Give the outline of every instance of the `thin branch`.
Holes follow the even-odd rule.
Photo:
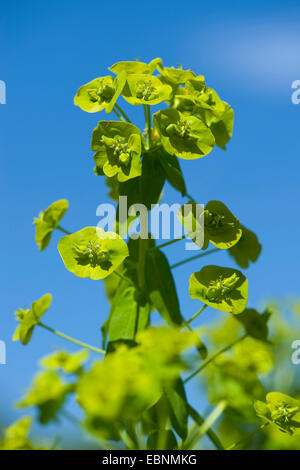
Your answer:
[[[64,233],[68,235],[69,235],[72,233],[63,228],[59,225],[55,228],[58,230],[59,230]]]
[[[129,123],[131,123],[131,120],[129,118],[119,105],[116,102],[115,107],[122,115],[126,120]]]
[[[175,265],[171,265],[170,268],[173,269],[182,265],[188,262],[198,259],[207,255],[215,253],[221,250],[217,249],[219,248],[215,248],[210,250],[209,250],[199,254],[186,259],[174,264]]]
[[[106,351],[103,350],[92,346],[88,344],[75,339],[67,335],[48,326],[43,323],[39,322],[38,325],[39,326],[51,332],[52,333],[78,345],[98,353],[101,354],[106,354]]]
[[[267,426],[270,423],[264,423],[258,428],[252,432],[247,435],[237,442],[226,448],[225,450],[233,450],[246,442],[255,435]]]
[[[203,362],[200,367],[184,380],[184,384],[188,382],[195,376],[199,373],[212,362],[220,355],[230,349],[235,345],[240,342],[247,337],[247,334],[244,335],[233,342],[226,346],[216,353]]]

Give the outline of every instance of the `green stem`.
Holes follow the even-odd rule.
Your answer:
[[[206,431],[207,435],[211,441],[215,446],[218,450],[225,450],[220,440],[214,431],[211,428]],[[189,414],[194,421],[200,426],[204,423],[204,419],[192,406],[188,405],[188,410]]]
[[[63,228],[59,225],[56,227],[56,229],[61,231],[66,234],[69,235],[72,233],[68,231]]]
[[[202,306],[200,310],[193,315],[190,319],[184,322],[182,326],[187,326],[203,312],[205,308],[207,308],[208,305],[203,305],[205,306]]]
[[[154,248],[160,249],[164,247],[168,246],[178,241],[182,240],[186,238],[186,236],[181,237],[183,238],[179,238],[177,239],[171,240],[156,247]]]
[[[151,114],[150,105],[146,105],[147,111],[147,119],[148,127],[149,143],[149,147],[151,147],[151,137],[152,129],[151,118]]]
[[[150,147],[150,140],[148,130],[148,120],[147,109],[145,104],[143,104],[144,115],[145,119],[146,133],[147,138],[148,150]]]
[[[114,112],[121,121],[124,121],[123,117],[121,116],[115,108],[114,106],[113,110]]]
[[[121,279],[125,281],[134,286],[134,284],[132,280],[127,277],[116,271],[114,271],[112,272],[116,275]]]
[[[215,253],[219,251],[219,249],[217,248],[213,248],[215,249],[212,249],[186,259],[174,264],[169,268],[173,269],[182,265],[188,262],[198,259],[207,255]]]
[[[247,337],[247,334],[244,334],[244,335],[226,346],[216,353],[203,362],[200,367],[184,380],[184,383],[186,383],[199,373],[212,362],[220,355],[230,349],[235,345],[240,342]]]
[[[76,344],[83,347],[98,353],[101,354],[106,354],[106,351],[103,350],[89,345],[89,344],[84,343],[71,337],[46,325],[40,322],[37,325],[51,332],[52,333]]]
[[[119,105],[116,102],[115,107],[122,115],[128,123],[131,123],[131,120],[129,118]]]
[[[252,432],[247,435],[239,441],[226,448],[225,450],[233,450],[237,447],[246,442],[255,435],[267,426],[270,423],[265,423]]]

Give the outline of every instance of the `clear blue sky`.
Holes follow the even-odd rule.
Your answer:
[[[7,105],[0,105],[1,137],[0,177],[2,229],[1,234],[1,310],[0,339],[7,341],[7,366],[0,366],[0,407],[6,421],[18,414],[7,411],[29,383],[35,370],[38,359],[56,346],[69,348],[68,344],[42,331],[37,331],[30,345],[25,348],[10,341],[15,325],[13,312],[47,292],[53,293],[53,304],[44,321],[74,336],[95,344],[100,340],[100,326],[109,311],[101,283],[77,278],[65,269],[57,251],[58,233],[45,253],[39,253],[34,241],[33,217],[57,198],[67,198],[71,204],[63,224],[72,231],[98,222],[95,212],[98,204],[108,201],[103,179],[94,176],[90,147],[90,133],[103,114],[90,115],[73,106],[73,96],[79,86],[95,77],[107,74],[107,67],[117,61],[139,59],[147,61],[160,55],[168,66],[180,64],[204,75],[209,86],[213,87],[235,110],[234,134],[227,151],[215,150],[206,158],[189,162],[181,161],[191,194],[201,202],[217,198],[226,203],[245,225],[257,232],[263,245],[263,251],[258,263],[246,271],[249,281],[249,306],[257,306],[268,297],[283,297],[299,294],[299,252],[300,224],[298,203],[299,199],[300,142],[299,137],[300,107],[291,103],[291,83],[300,77],[299,57],[300,43],[300,10],[298,1],[195,1],[109,2],[73,0],[45,2],[29,1],[2,2],[0,24],[1,58],[0,78],[7,84]],[[196,261],[174,271],[180,290],[180,299],[183,312],[187,318],[197,310],[197,302],[190,300],[187,292],[188,276],[202,266]],[[186,254],[181,245],[164,249],[172,261],[181,260]],[[233,265],[226,253],[211,258],[209,262],[226,266]],[[166,199],[181,202],[180,196],[168,187],[165,193]],[[136,107],[130,114],[142,126],[142,110]],[[208,323],[212,310],[201,320]]]

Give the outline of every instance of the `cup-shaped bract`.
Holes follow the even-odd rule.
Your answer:
[[[192,274],[190,278],[189,292],[192,299],[197,299],[214,308],[223,311],[229,312],[233,314],[239,314],[246,309],[248,293],[248,282],[244,275],[238,270],[211,265],[204,267],[198,272]]]
[[[31,309],[19,309],[15,314],[19,323],[15,331],[13,338],[14,341],[19,340],[24,345],[28,344],[30,340],[33,333],[34,328],[39,322],[41,318],[51,305],[52,299],[51,294],[45,294],[42,298],[32,303]]]
[[[105,232],[101,229],[97,227],[87,227],[75,233],[64,237],[58,242],[58,249],[66,268],[78,277],[85,278],[90,278],[94,280],[103,279],[113,272],[124,260],[128,255],[128,249],[127,245],[118,234],[111,232]]]
[[[58,200],[53,203],[45,210],[40,212],[39,217],[34,219],[35,231],[35,240],[39,247],[40,251],[44,250],[48,245],[50,241],[52,232],[54,229],[58,227],[60,221],[65,214],[68,208],[69,204],[67,200]]]
[[[146,74],[130,74],[127,76],[126,83],[122,91],[122,95],[126,101],[133,105],[153,105],[158,104],[169,99],[172,89],[169,85],[166,85],[161,82],[158,77]]]
[[[111,177],[117,175],[118,181],[123,182],[141,175],[142,171],[142,167],[140,159],[141,155],[141,135],[140,131],[137,127],[130,123],[114,121],[100,121],[92,134],[92,150],[96,152],[94,159],[96,164],[95,173],[100,174],[103,172],[106,176]]]
[[[178,85],[184,84],[189,80],[196,78],[196,77],[195,73],[190,70],[183,70],[182,68],[166,67],[162,67],[164,68],[160,69],[160,74],[161,72],[160,78],[162,82],[170,85],[174,89],[176,89]],[[203,79],[204,81],[204,77],[202,77]]]
[[[271,392],[266,395],[266,403],[259,401],[254,402],[254,406],[257,416],[267,423],[276,425],[282,432],[288,433],[291,435],[295,434],[300,434],[300,401],[282,393],[278,392]]]
[[[228,249],[235,245],[240,239],[242,235],[242,229],[239,221],[231,212],[223,202],[215,200],[211,200],[206,204],[204,212],[204,218],[205,236],[215,247],[222,249]]]
[[[149,64],[143,62],[135,61],[121,61],[114,64],[108,69],[116,74],[123,72],[127,74],[152,74],[157,67],[162,67],[162,60],[159,58],[157,58],[152,60]]]
[[[122,72],[115,78],[111,76],[100,77],[91,81],[79,88],[74,98],[74,104],[78,106],[83,110],[90,113],[98,112],[104,109],[108,115],[112,110],[118,98],[122,91],[126,81],[126,72]]]
[[[205,208],[193,201],[190,201],[182,206],[178,212],[178,217],[183,226],[188,230],[189,236],[193,241],[203,249],[207,249],[209,242],[220,249],[227,249],[235,245],[240,239],[242,235],[242,229],[239,221],[223,203],[219,201],[213,200],[207,203]]]
[[[177,90],[174,102],[175,108],[186,114],[195,114],[203,120],[211,130],[214,135],[217,145],[225,150],[227,143],[230,139],[232,135],[234,115],[233,111],[229,104],[219,98],[218,94],[213,89],[206,87],[203,77],[197,77],[186,82],[185,87]]]
[[[215,140],[211,131],[202,120],[194,116],[187,116],[174,109],[167,109],[155,113],[153,117],[154,125],[158,132],[163,146],[168,153],[172,154],[184,159],[195,159],[200,158],[210,153],[215,144]]]

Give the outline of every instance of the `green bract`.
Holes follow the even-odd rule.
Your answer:
[[[0,450],[34,450],[33,446],[28,437],[32,423],[32,418],[28,416],[22,418],[8,427],[4,431],[4,438],[1,440],[0,438]]]
[[[46,210],[40,212],[39,217],[34,219],[35,229],[35,239],[41,251],[45,249],[50,242],[51,236],[53,230],[58,227],[60,221],[63,217],[67,210],[69,204],[67,200],[58,200],[50,205]]]
[[[276,425],[282,432],[291,434],[300,434],[300,401],[282,393],[276,392],[271,392],[266,395],[267,404],[261,401],[256,401],[254,405],[256,413],[264,422]]]
[[[45,357],[40,361],[40,365],[50,370],[57,370],[61,369],[68,374],[77,373],[81,372],[83,364],[88,360],[89,354],[87,350],[83,350],[76,353],[69,353],[65,351],[58,351]]]
[[[235,245],[240,239],[242,235],[242,229],[239,221],[221,201],[210,201],[205,205],[204,216],[205,238],[207,238],[212,244],[221,249],[227,249]]]
[[[211,265],[203,267],[199,272],[191,274],[190,281],[189,291],[191,298],[200,300],[206,304],[216,309],[236,314],[241,313],[245,308],[247,303],[248,289],[248,285],[247,280],[241,272],[233,269]]]
[[[175,107],[184,113],[198,115],[207,125],[211,130],[214,135],[216,144],[225,150],[227,142],[231,139],[232,134],[234,114],[232,108],[225,102],[220,99],[218,95],[213,89],[206,87],[203,76],[186,81],[185,87],[178,90],[177,91],[175,99]]]
[[[210,242],[219,249],[228,249],[238,242],[242,235],[242,231],[241,226],[238,220],[222,202],[218,201],[209,201],[204,208],[193,201],[190,201],[181,207],[178,213],[179,219],[188,232],[191,239],[203,249],[206,249],[209,243]],[[204,235],[203,232],[203,225],[204,227]]]
[[[159,328],[150,328],[138,334],[137,339],[138,346],[130,349],[124,346],[120,347],[114,352],[107,355],[103,362],[96,362],[90,371],[84,374],[79,381],[78,390],[78,402],[87,414],[87,426],[103,437],[117,439],[119,430],[124,426],[121,420],[136,420],[140,414],[158,401],[162,394],[164,386],[171,384],[178,378],[181,371],[185,368],[185,364],[180,355],[185,349],[192,346],[197,338],[195,334],[177,329],[172,329],[165,327]]]
[[[118,181],[123,182],[127,180],[141,175],[142,167],[140,160],[141,154],[141,134],[139,129],[132,124],[123,122],[109,121],[100,121],[92,134],[92,150],[97,152],[94,156],[96,165],[95,172],[98,174],[104,174],[109,177],[117,175]]]
[[[74,104],[78,106],[83,110],[90,113],[94,113],[104,109],[108,115],[112,110],[116,102],[124,87],[126,79],[126,72],[122,72],[115,78],[109,76],[97,78],[79,88],[74,98]]]
[[[151,74],[158,66],[160,67],[162,66],[162,62],[160,58],[157,58],[152,60],[149,64],[137,61],[121,61],[116,63],[109,68],[109,70],[116,74],[118,74],[122,72],[126,72],[126,74]]]
[[[168,100],[172,91],[171,87],[162,83],[157,77],[151,75],[141,74],[131,74],[127,76],[126,83],[122,92],[122,95],[126,101],[133,105],[139,105],[143,104],[154,105],[164,101]]]
[[[241,226],[242,230],[242,235],[238,243],[234,246],[229,249],[229,253],[235,260],[238,265],[243,268],[247,268],[249,265],[249,261],[255,262],[258,258],[260,254],[262,247],[255,233],[243,226]]]
[[[32,388],[28,391],[23,400],[18,403],[19,408],[37,406],[39,410],[39,421],[44,424],[50,420],[56,418],[56,414],[59,410],[64,402],[67,394],[73,391],[73,386],[64,382],[54,371],[46,371],[38,374],[33,383]]]
[[[200,158],[210,153],[214,146],[215,142],[213,134],[203,121],[194,116],[186,116],[174,109],[168,109],[157,112],[153,117],[154,125],[159,133],[163,145],[166,151],[171,154],[186,159],[195,159]]]
[[[196,77],[195,73],[190,70],[184,70],[180,68],[168,67],[162,67],[164,68],[160,69],[161,74],[160,79],[164,82],[174,87],[178,85],[186,83],[187,81]]]
[[[77,276],[83,278],[89,277],[94,280],[103,279],[113,272],[124,260],[128,255],[128,248],[126,244],[119,235],[113,232],[105,232],[101,229],[96,227],[87,227],[75,233],[64,237],[58,242],[58,250],[67,269]]]
[[[33,302],[30,309],[19,309],[15,314],[19,323],[15,331],[13,338],[13,341],[20,340],[23,345],[27,345],[30,340],[33,333],[34,328],[39,322],[41,318],[51,305],[52,300],[52,296],[49,294],[45,294],[42,298],[37,301]]]

